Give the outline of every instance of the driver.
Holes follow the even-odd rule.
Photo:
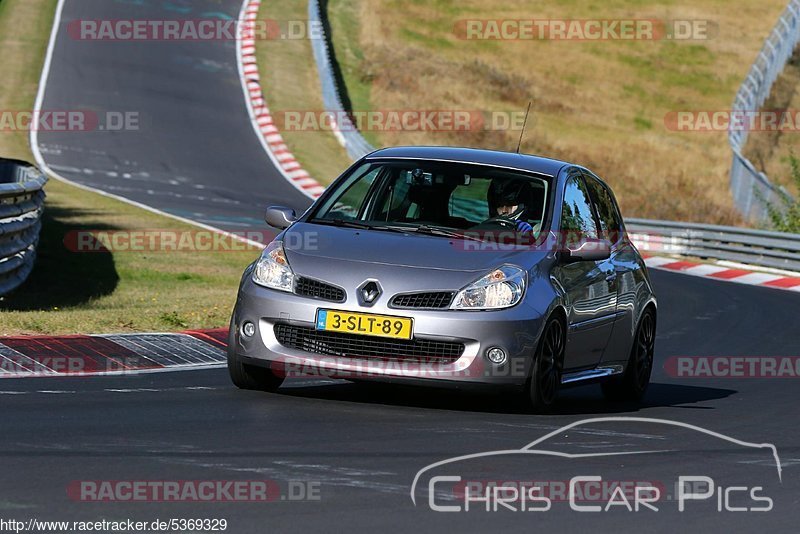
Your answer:
[[[488,189],[487,199],[490,211],[493,217],[500,217],[514,222],[516,231],[521,234],[532,234],[533,230],[532,226],[525,220],[533,198],[533,191],[529,183],[525,179],[503,178],[495,178]]]

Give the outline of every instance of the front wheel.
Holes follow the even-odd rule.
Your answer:
[[[651,309],[647,309],[640,320],[630,357],[625,372],[621,377],[604,382],[601,387],[606,398],[613,400],[619,400],[638,401],[642,399],[649,385],[654,359],[655,331],[655,315]]]
[[[551,318],[547,323],[543,331],[532,366],[527,389],[529,405],[534,413],[545,413],[551,410],[556,401],[561,381],[566,340],[566,333],[562,322],[557,318]]]
[[[228,351],[227,365],[231,379],[235,386],[241,389],[274,392],[278,390],[284,379],[276,375],[271,369],[267,368],[250,365],[243,363],[239,357],[231,351]]]

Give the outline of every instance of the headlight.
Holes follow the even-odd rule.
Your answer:
[[[278,241],[272,241],[263,252],[254,269],[252,278],[255,283],[267,287],[283,291],[292,292],[294,283],[294,274],[287,260],[283,249],[282,242]]]
[[[458,293],[451,307],[453,309],[496,309],[509,307],[518,303],[523,297],[526,284],[526,271],[518,267],[510,265],[504,265],[484,276]]]

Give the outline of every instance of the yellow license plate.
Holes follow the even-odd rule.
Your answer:
[[[413,334],[413,323],[411,318],[346,312],[331,310],[318,310],[316,325],[317,330],[333,331],[364,335],[403,339],[411,339]]]

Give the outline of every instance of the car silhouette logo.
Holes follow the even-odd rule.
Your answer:
[[[363,304],[370,305],[374,303],[381,294],[381,288],[379,284],[375,281],[368,281],[361,286],[359,290],[359,294],[361,298]]]

